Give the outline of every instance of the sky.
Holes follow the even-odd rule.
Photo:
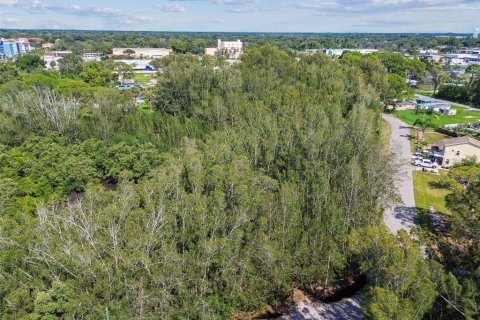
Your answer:
[[[63,0],[0,0],[0,28],[39,29],[127,30],[162,31],[213,31],[236,32],[393,32],[472,33],[476,27],[480,27],[480,0],[304,0],[300,1],[284,0]]]

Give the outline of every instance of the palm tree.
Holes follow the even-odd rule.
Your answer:
[[[422,132],[422,140],[426,139],[425,138],[425,133],[428,128],[432,128],[434,129],[437,127],[435,123],[433,121],[433,117],[429,117],[427,118],[423,117],[421,118],[417,118],[413,124],[415,127],[419,127]],[[418,140],[417,143],[418,145]]]

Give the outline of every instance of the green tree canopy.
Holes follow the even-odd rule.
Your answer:
[[[76,77],[83,71],[84,63],[81,57],[77,55],[72,53],[73,54],[67,54],[66,56],[59,60],[59,68],[60,72],[63,76],[72,77]]]
[[[30,72],[37,69],[42,69],[44,68],[46,63],[45,62],[40,56],[33,54],[26,54],[19,57],[18,57],[15,63],[17,67],[21,70]]]

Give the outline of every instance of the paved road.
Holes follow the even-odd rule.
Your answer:
[[[475,108],[471,106],[466,105],[455,102],[445,100],[436,98],[434,98],[434,99],[444,103],[453,104],[469,110],[475,110],[480,111],[480,109],[476,108]],[[432,97],[425,96],[423,95],[417,94],[415,95],[419,98],[428,99],[432,99]]]
[[[415,203],[413,183],[413,173],[414,167],[410,165],[411,158],[410,139],[410,133],[411,127],[393,116],[389,114],[384,114],[383,118],[391,125],[390,150],[394,152],[397,156],[398,161],[400,165],[400,173],[396,180],[396,184],[403,204],[392,208],[386,208],[384,216],[384,221],[391,232],[396,234],[399,230],[404,229],[410,232],[411,227],[415,225],[416,208]]]

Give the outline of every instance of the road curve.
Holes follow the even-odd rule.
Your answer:
[[[396,180],[396,185],[403,204],[385,210],[384,217],[384,222],[392,233],[396,234],[399,230],[404,229],[409,232],[411,228],[415,225],[416,217],[416,209],[413,182],[413,172],[414,168],[410,165],[411,157],[410,140],[411,126],[406,124],[390,114],[384,114],[383,119],[387,121],[391,127],[391,135],[389,143],[390,151],[396,154],[397,160],[400,166],[400,173]]]

